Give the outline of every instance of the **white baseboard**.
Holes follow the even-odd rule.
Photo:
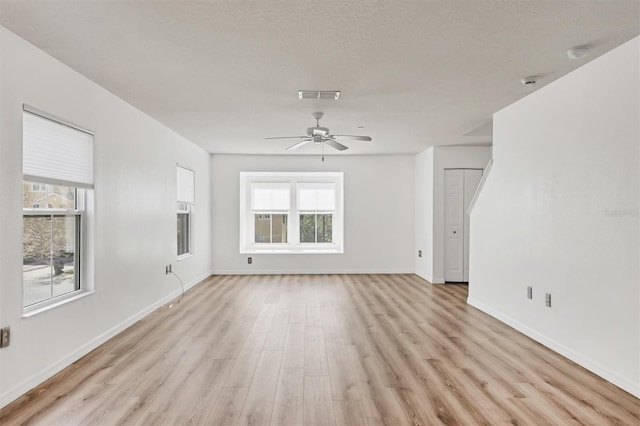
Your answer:
[[[209,271],[210,272],[205,273],[200,276],[197,277],[186,285],[185,287],[185,291],[199,284],[207,278],[214,274],[213,273]]]
[[[414,272],[414,276],[415,275],[422,279],[430,284],[431,284],[431,281],[424,275],[420,273],[416,272]]]
[[[282,270],[232,270],[214,269],[211,274],[214,275],[315,275],[352,274],[414,274],[414,270],[396,269],[357,269],[335,270],[296,270],[292,269]]]
[[[429,277],[425,274],[421,273],[417,271],[414,271],[413,273],[424,280],[430,283],[432,283],[432,278]]]
[[[163,305],[178,297],[181,293],[181,289],[178,288],[166,296],[131,316],[125,320],[75,350],[60,360],[50,366],[31,376],[16,386],[0,396],[0,408],[2,408],[64,369],[79,359],[140,320]],[[185,291],[195,286],[211,275],[211,273],[206,273],[185,285]]]
[[[468,298],[467,303],[472,306],[493,317],[513,328],[545,346],[569,359],[627,392],[639,398],[640,398],[640,383],[636,383],[611,371],[607,368],[596,362],[545,336],[525,325],[507,316],[472,298]]]

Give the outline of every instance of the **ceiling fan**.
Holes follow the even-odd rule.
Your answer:
[[[324,113],[322,112],[314,112],[312,115],[316,121],[316,126],[307,128],[307,135],[303,136],[271,137],[265,139],[269,140],[276,139],[302,139],[285,149],[290,150],[296,149],[311,142],[322,145],[323,148],[325,143],[326,144],[340,151],[348,150],[348,147],[338,142],[337,139],[344,140],[342,139],[365,141],[372,141],[371,137],[367,136],[347,135],[331,135],[329,129],[319,125],[319,120],[323,117]]]

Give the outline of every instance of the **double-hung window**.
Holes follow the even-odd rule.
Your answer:
[[[177,165],[177,256],[178,260],[188,257],[192,252],[191,246],[192,224],[192,214],[195,197],[195,175],[193,170]]]
[[[297,184],[297,198],[300,228],[300,244],[331,244],[333,241],[333,220],[336,210],[336,193],[335,184],[331,183],[306,183],[302,182]]]
[[[87,203],[93,188],[93,133],[25,105],[23,116],[23,306],[26,313],[54,304],[86,291],[87,287],[86,248],[87,222],[86,217]]]
[[[253,217],[253,244],[257,246],[264,245],[284,245],[289,242],[288,235],[288,219],[290,207],[290,187],[289,183],[275,183],[257,182],[251,184],[251,213]]]
[[[240,253],[343,253],[343,195],[343,174],[339,172],[309,172],[291,173],[269,172],[240,172]]]

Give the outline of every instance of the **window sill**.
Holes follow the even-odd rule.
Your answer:
[[[187,253],[182,255],[181,255],[177,257],[177,261],[180,261],[185,260],[191,257],[192,257],[192,253]]]
[[[23,318],[28,318],[49,310],[60,306],[76,300],[81,299],[90,295],[94,294],[94,291],[81,291],[70,296],[62,297],[50,303],[47,303],[41,306],[30,308],[23,308]]]
[[[326,249],[316,249],[318,248],[310,249],[286,249],[268,248],[260,249],[250,248],[240,249],[240,254],[342,254],[345,252],[341,249],[336,248]]]

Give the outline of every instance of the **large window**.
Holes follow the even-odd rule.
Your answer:
[[[334,172],[302,173],[240,172],[240,252],[245,253],[263,252],[268,253],[343,253],[342,235],[343,173]]]
[[[92,165],[93,137],[92,133],[25,106],[23,118],[23,305],[26,313],[79,294],[87,289],[85,265],[86,229],[85,215],[88,195],[93,187],[93,169]]]
[[[195,197],[195,175],[193,170],[177,165],[177,256],[179,260],[189,256],[192,252],[191,247],[191,240],[192,214]]]

